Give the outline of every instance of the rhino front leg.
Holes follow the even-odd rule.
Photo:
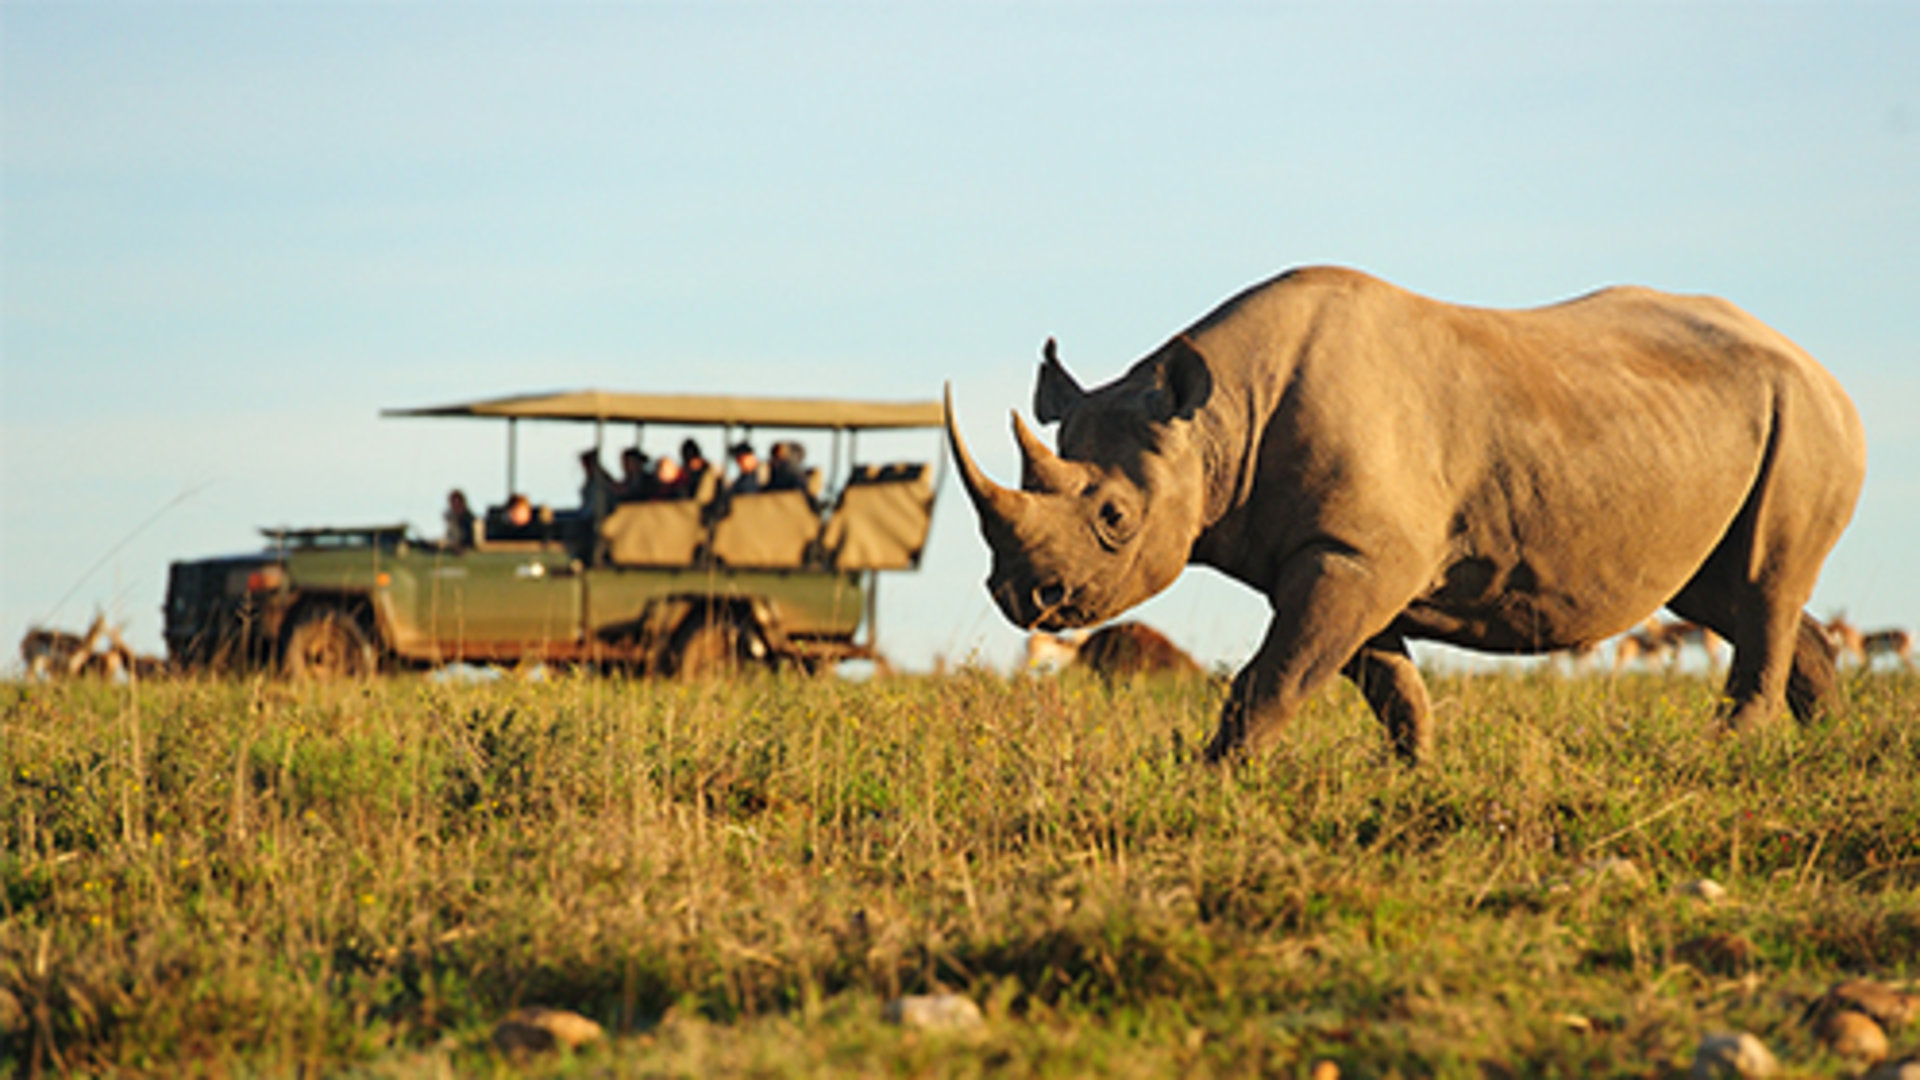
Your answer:
[[[1342,550],[1318,549],[1295,556],[1284,569],[1273,597],[1274,617],[1259,649],[1235,679],[1205,758],[1210,763],[1264,749],[1279,734],[1306,696],[1347,666],[1367,677],[1362,692],[1372,685],[1398,749],[1401,732],[1415,757],[1428,739],[1426,698],[1410,659],[1383,647],[1360,659],[1361,646],[1381,631],[1416,592],[1419,575],[1406,570],[1410,560],[1381,560]]]
[[[1385,634],[1373,639],[1359,649],[1341,671],[1357,687],[1375,714],[1386,728],[1393,751],[1406,765],[1417,765],[1432,748],[1433,727],[1428,696],[1423,681],[1403,639],[1397,635]]]

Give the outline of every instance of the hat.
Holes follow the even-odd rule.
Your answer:
[[[697,440],[690,437],[684,440],[680,447],[680,455],[683,461],[691,461],[695,459],[704,459],[704,454]]]
[[[743,455],[750,455],[754,453],[751,443],[743,441],[735,444],[730,447],[728,451],[729,456],[736,458]]]

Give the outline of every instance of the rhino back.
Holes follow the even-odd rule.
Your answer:
[[[1215,453],[1206,478],[1214,514],[1195,545],[1194,556],[1266,591],[1290,554],[1326,537],[1362,550],[1383,542],[1407,545],[1432,564],[1433,585],[1417,604],[1421,632],[1481,647],[1527,648],[1551,638],[1590,639],[1622,628],[1672,595],[1708,556],[1753,489],[1769,445],[1784,422],[1815,429],[1799,442],[1858,457],[1858,423],[1837,384],[1804,351],[1728,303],[1634,288],[1607,290],[1550,307],[1513,311],[1469,308],[1426,299],[1353,271],[1320,269],[1290,273],[1234,297],[1187,332],[1212,369]]]

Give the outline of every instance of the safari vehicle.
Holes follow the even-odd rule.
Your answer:
[[[470,546],[422,539],[401,524],[340,528],[262,529],[269,546],[257,554],[172,563],[165,609],[165,635],[171,662],[182,668],[274,667],[296,677],[360,676],[387,666],[428,666],[455,662],[589,664],[644,673],[692,675],[744,663],[812,669],[849,659],[875,658],[874,615],[879,571],[916,569],[926,542],[938,483],[928,462],[850,465],[830,491],[810,469],[809,489],[724,496],[709,489],[691,498],[542,513],[534,526],[510,533],[495,513],[477,522]],[[942,414],[938,401],[897,403],[618,393],[588,390],[383,412],[385,416],[493,418],[507,423],[507,492],[515,491],[517,427],[521,421],[592,423],[598,448],[609,424],[633,423],[637,445],[646,424],[719,428],[727,443],[738,433],[785,429],[831,431],[835,474],[844,448],[851,464],[862,430],[938,428]]]

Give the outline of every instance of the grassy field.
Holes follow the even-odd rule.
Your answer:
[[[295,686],[269,681],[0,686],[1,1057],[19,1073],[432,1076],[455,1075],[1286,1075],[1330,1059],[1348,1076],[1682,1076],[1704,1031],[1746,1028],[1766,1042],[1794,1076],[1844,1075],[1800,1021],[1806,1002],[1839,977],[1920,978],[1920,679],[1854,677],[1837,716],[1729,739],[1712,734],[1713,687],[1696,677],[1434,677],[1438,760],[1414,772],[1394,767],[1360,699],[1345,685],[1319,696],[1270,759],[1227,773],[1183,760],[1210,733],[1221,690],[1206,683],[1127,686],[968,674],[867,683],[767,679],[689,687],[586,678],[451,686],[410,677],[357,686]],[[525,1003],[567,1007],[604,1023],[612,1038],[579,1054],[509,1062],[488,1043],[495,1021]],[[937,1036],[884,1023],[889,998],[942,988],[972,997],[987,1023],[966,1036]],[[1717,905],[1681,894],[1679,886],[1706,877],[1729,890]]]

